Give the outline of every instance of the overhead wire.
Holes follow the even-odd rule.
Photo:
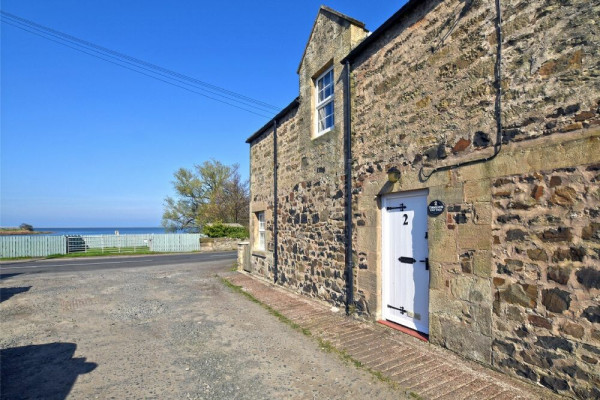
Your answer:
[[[37,32],[12,23],[11,22],[3,21],[8,24],[46,39],[73,49],[116,65],[158,80],[203,96],[216,101],[239,108],[239,106],[231,104],[225,101],[190,89],[159,78],[153,75],[145,73],[133,68],[128,67],[122,64],[118,63],[97,55],[57,40],[52,39]],[[156,72],[150,69],[142,67],[130,62],[124,61],[115,57],[93,50],[85,48],[87,50],[91,50],[104,56],[109,57],[141,69],[154,73]],[[241,103],[246,106],[255,108],[261,111],[267,111],[254,105],[248,104],[236,99],[225,97],[229,100]],[[169,78],[181,83],[194,87],[194,85],[179,79]],[[209,91],[207,92],[222,96],[224,96],[217,93]],[[258,114],[256,114],[268,118],[269,116]],[[163,74],[157,73],[158,75],[164,76]],[[200,88],[200,90],[205,90],[207,89]],[[251,110],[245,110],[251,112]]]
[[[109,49],[44,26],[1,10],[2,22],[43,38],[132,71],[205,97],[266,118],[271,118],[274,110],[279,110],[276,106],[240,94],[196,79],[139,59]],[[172,82],[173,81],[210,93],[212,96],[206,94]],[[255,108],[251,111],[245,107]],[[229,103],[235,101],[238,105]],[[151,73],[146,73],[140,70],[144,70]],[[221,99],[214,97],[215,96],[223,97]],[[124,64],[132,65],[131,68]],[[255,109],[263,113],[256,112]],[[110,58],[118,62],[106,58]],[[167,79],[162,79],[159,76]]]
[[[118,52],[77,37],[56,30],[15,15],[4,11],[0,11],[2,15],[34,28],[59,37],[62,39],[77,43],[88,48],[94,48],[103,53],[108,53],[118,58],[126,59],[136,64],[144,65],[152,69],[190,81],[214,90],[220,91],[228,94],[263,106],[278,111],[279,107],[261,101],[223,88],[174,71],[165,68],[125,54]]]
[[[157,80],[165,83],[185,90],[202,96],[207,98],[248,112],[266,118],[272,118],[268,115],[265,115],[228,102],[191,89],[187,87],[180,85],[174,83],[158,77],[127,66],[110,60],[94,54],[87,52],[86,51],[56,40],[40,35],[33,31],[28,30],[25,28],[3,21],[4,22],[33,34],[43,37],[50,41],[63,45],[72,49],[102,60],[121,67]]]

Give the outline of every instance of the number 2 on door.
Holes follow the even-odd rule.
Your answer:
[[[408,225],[408,216],[407,214],[403,214],[403,216],[404,220],[403,225]]]

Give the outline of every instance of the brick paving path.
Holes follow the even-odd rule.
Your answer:
[[[379,372],[409,392],[417,394],[424,399],[448,400],[475,399],[511,400],[516,399],[563,399],[544,388],[539,388],[517,380],[462,358],[447,350],[423,342],[408,335],[378,324],[365,322],[346,317],[343,311],[334,312],[325,304],[291,292],[264,281],[243,273],[237,273],[226,277],[230,282],[238,286],[303,328],[347,354],[371,370]]]

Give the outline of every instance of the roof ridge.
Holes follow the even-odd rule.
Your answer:
[[[320,10],[324,10],[337,16],[341,18],[345,19],[361,28],[365,28],[365,23],[340,12],[329,7],[325,5],[321,5],[319,9],[320,12]]]
[[[303,53],[301,58],[296,72],[299,73],[303,61],[307,50],[312,38],[319,15],[323,12],[326,12],[335,16],[339,18],[343,19],[360,28],[366,30],[364,23],[360,21],[350,17],[331,8],[324,5],[321,5],[312,26],[310,34],[305,46]]]

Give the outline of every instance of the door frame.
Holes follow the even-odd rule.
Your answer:
[[[380,278],[380,303],[379,312],[382,320],[385,320],[385,308],[389,301],[387,297],[388,293],[388,289],[386,289],[386,281],[390,266],[389,263],[388,251],[392,248],[391,235],[386,236],[386,231],[391,228],[386,225],[389,223],[387,217],[387,207],[390,201],[411,197],[423,197],[425,200],[425,207],[427,203],[429,193],[429,189],[423,189],[400,192],[387,193],[381,196],[381,227],[380,232],[381,242],[380,269],[381,273]],[[428,283],[427,289],[428,293],[428,313],[427,317],[428,321],[427,331],[425,334],[429,333],[430,312],[429,311],[429,296],[430,288]],[[425,220],[425,230],[428,231],[428,219],[426,215]],[[405,328],[418,332],[418,328],[409,326]],[[428,255],[430,251],[429,241],[427,241]],[[431,269],[429,275],[429,283],[431,280]],[[394,324],[398,323],[389,321]]]

